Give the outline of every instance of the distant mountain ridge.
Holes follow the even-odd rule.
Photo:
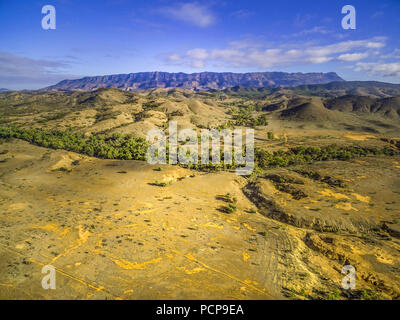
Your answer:
[[[189,74],[185,73],[151,72],[142,72],[138,73],[122,74],[100,76],[86,77],[80,79],[70,80],[64,80],[52,86],[45,88],[47,90],[79,90],[90,91],[102,88],[107,88],[112,87],[124,90],[131,91],[143,90],[161,88],[179,88],[195,90],[206,90],[215,89],[219,90],[239,86],[254,88],[269,87],[289,87],[302,85],[319,84],[324,84],[335,81],[338,82],[345,81],[334,72],[324,73],[296,73],[274,72],[234,73],[226,72],[206,72]]]

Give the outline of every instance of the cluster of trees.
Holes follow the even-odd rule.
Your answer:
[[[196,164],[180,164],[180,166],[189,169],[191,169],[206,172],[214,172],[226,170],[232,170],[236,169],[239,165],[234,162],[233,160],[231,164],[225,164],[223,161],[223,157],[221,157],[221,163],[219,164],[213,164],[211,161],[207,164],[198,163]]]
[[[298,147],[292,148],[288,151],[283,151],[281,150],[271,153],[265,150],[259,149],[255,149],[255,159],[258,166],[262,168],[267,168],[273,166],[285,166],[308,163],[313,161],[317,161],[340,160],[344,161],[352,159],[356,157],[361,157],[371,155],[380,155],[378,154],[393,155],[400,154],[399,150],[396,150],[387,146],[383,148],[371,147],[348,146],[328,145],[330,146],[318,147]]]
[[[240,108],[238,112],[233,111],[231,108],[230,113],[231,114],[232,114],[234,121],[231,125],[242,126],[252,127],[259,126],[264,126],[268,125],[267,116],[266,114],[262,114],[258,116],[255,118],[252,113],[251,109]]]
[[[253,122],[253,126],[264,126],[268,125],[267,116],[266,114],[262,114],[260,115],[256,118],[255,118]]]
[[[292,148],[291,151],[296,154],[305,155],[310,155],[312,158],[312,160],[322,161],[331,160],[349,160],[355,157],[359,157],[371,155],[378,155],[382,154],[389,155],[394,155],[398,153],[398,150],[396,150],[387,146],[383,148],[373,147],[349,146],[339,146],[335,144],[322,147],[300,147]]]
[[[18,138],[43,147],[55,149],[61,149],[106,159],[141,160],[146,160],[146,154],[148,146],[148,142],[144,139],[135,137],[131,135],[124,136],[120,134],[116,133],[110,136],[106,136],[102,134],[97,134],[87,137],[79,133],[75,133],[70,130],[64,131],[46,131],[42,129],[34,128],[0,127],[0,141],[12,138]],[[255,150],[255,158],[256,166],[262,168],[266,168],[274,166],[287,166],[308,163],[314,161],[340,160],[344,161],[363,156],[384,154],[392,156],[400,154],[398,144],[394,144],[381,148],[374,147],[344,146],[332,145],[321,147],[295,147],[285,151],[281,150],[271,153],[265,150],[257,148]],[[238,166],[234,163],[228,164],[223,163],[223,153],[221,150],[221,164],[189,164],[184,166],[193,169],[207,171],[211,171],[235,169]]]
[[[69,130],[65,131],[46,131],[42,129],[25,129],[14,127],[0,127],[0,138],[4,139],[15,138],[21,139],[43,147],[55,149],[62,149],[100,158],[112,159],[135,160],[145,160],[148,144],[146,140],[128,135],[124,136],[117,134],[107,137],[101,134],[90,136],[88,139],[81,134],[73,132]]]

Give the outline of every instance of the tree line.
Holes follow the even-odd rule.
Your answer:
[[[27,128],[27,129],[15,127],[0,127],[0,138],[6,139],[13,138],[21,139],[36,145],[48,148],[65,150],[105,159],[141,160],[145,160],[148,144],[145,139],[140,138],[129,135],[124,136],[118,133],[108,136],[101,134],[96,134],[86,137],[82,134],[70,131],[72,130],[60,131],[56,130],[48,131],[38,128]]]
[[[83,134],[74,132],[70,130],[62,131],[54,130],[48,131],[38,128],[19,128],[14,126],[6,127],[0,127],[0,140],[14,138],[21,139],[36,145],[48,148],[57,149],[61,149],[104,159],[141,160],[146,160],[146,153],[149,146],[148,142],[144,139],[130,135],[123,135],[119,133],[115,133],[110,136],[106,136],[102,134],[94,134],[87,138]],[[399,155],[400,142],[397,141],[382,148],[375,147],[345,146],[331,145],[319,147],[293,147],[286,151],[282,150],[272,152],[259,148],[255,148],[255,165],[260,168],[265,169],[271,167],[284,167],[294,165],[310,163],[314,161],[320,161],[337,160],[346,161],[358,157],[363,157],[371,155]],[[208,171],[223,170],[236,168],[236,163],[226,164],[223,161],[224,154],[221,149],[221,164],[212,164],[210,159],[210,164],[194,164],[185,166],[194,169]]]

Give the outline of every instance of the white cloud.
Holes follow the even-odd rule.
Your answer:
[[[297,14],[295,18],[293,23],[295,27],[302,27],[310,20],[314,17],[312,14]]]
[[[301,36],[312,34],[321,34],[325,35],[331,33],[332,33],[332,31],[323,26],[315,26],[315,27],[301,31],[292,35],[296,37]]]
[[[215,23],[216,19],[215,15],[210,11],[208,7],[199,4],[194,2],[195,3],[186,3],[171,7],[164,7],[158,11],[169,18],[181,21],[200,27],[207,27]]]
[[[259,43],[234,41],[230,43],[227,47],[209,50],[202,48],[191,49],[182,55],[181,63],[192,66],[202,68],[209,63],[224,65],[228,67],[248,67],[267,68],[284,67],[297,64],[319,64],[324,63],[338,59],[345,62],[357,61],[367,57],[371,51],[376,51],[385,46],[385,38],[380,37],[371,39],[342,41],[327,45],[307,45],[303,43],[293,44],[283,44],[274,46],[270,45],[266,46]],[[365,52],[359,53],[352,52],[360,49]]]
[[[71,61],[60,60],[56,61],[54,60],[34,59],[18,56],[5,52],[0,52],[0,87],[21,89],[25,88],[30,89],[35,89],[53,84],[67,78],[75,78],[77,77],[66,73],[66,71],[70,66]]]
[[[360,72],[361,71],[365,71],[365,72],[386,77],[400,77],[400,62],[388,63],[363,63],[359,62],[354,69],[354,71]]]
[[[203,68],[205,65],[204,61],[200,60],[193,60],[192,62],[191,60],[190,66],[196,68]]]
[[[178,54],[171,54],[170,56],[169,54],[168,60],[171,61],[179,61],[181,60],[181,56]]]
[[[232,16],[240,20],[243,20],[248,18],[254,15],[255,13],[246,9],[242,9],[231,13],[231,17]]]
[[[400,49],[397,48],[395,49],[390,53],[383,55],[380,56],[381,59],[400,59]]]
[[[377,49],[382,48],[385,44],[381,42],[371,41],[372,42],[368,42],[366,47],[368,48],[372,48]]]
[[[209,55],[208,54],[207,50],[201,48],[197,48],[197,49],[190,50],[187,52],[187,56],[193,59],[198,60],[203,60],[207,59]]]
[[[373,19],[378,18],[380,18],[384,16],[384,12],[382,11],[378,11],[376,12],[371,16]]]
[[[313,56],[305,60],[313,64],[319,64],[323,63],[328,62],[334,59],[333,57],[321,56],[317,56],[313,57]]]
[[[366,52],[364,53],[351,53],[343,54],[338,57],[338,60],[349,62],[358,61],[366,58],[370,55]]]

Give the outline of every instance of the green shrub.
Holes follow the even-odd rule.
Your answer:
[[[328,294],[327,299],[328,300],[339,300],[341,296],[340,293],[341,292],[337,289],[334,290],[334,291]]]
[[[254,121],[253,126],[264,126],[268,125],[267,116],[266,114],[262,114],[258,116]]]
[[[169,185],[170,184],[172,183],[162,182],[156,181],[152,183],[149,184],[151,185],[161,187],[165,187]]]
[[[226,206],[224,206],[220,207],[220,211],[225,212],[223,213],[228,213],[228,214],[236,212],[237,208],[237,207],[234,203],[230,203]]]

